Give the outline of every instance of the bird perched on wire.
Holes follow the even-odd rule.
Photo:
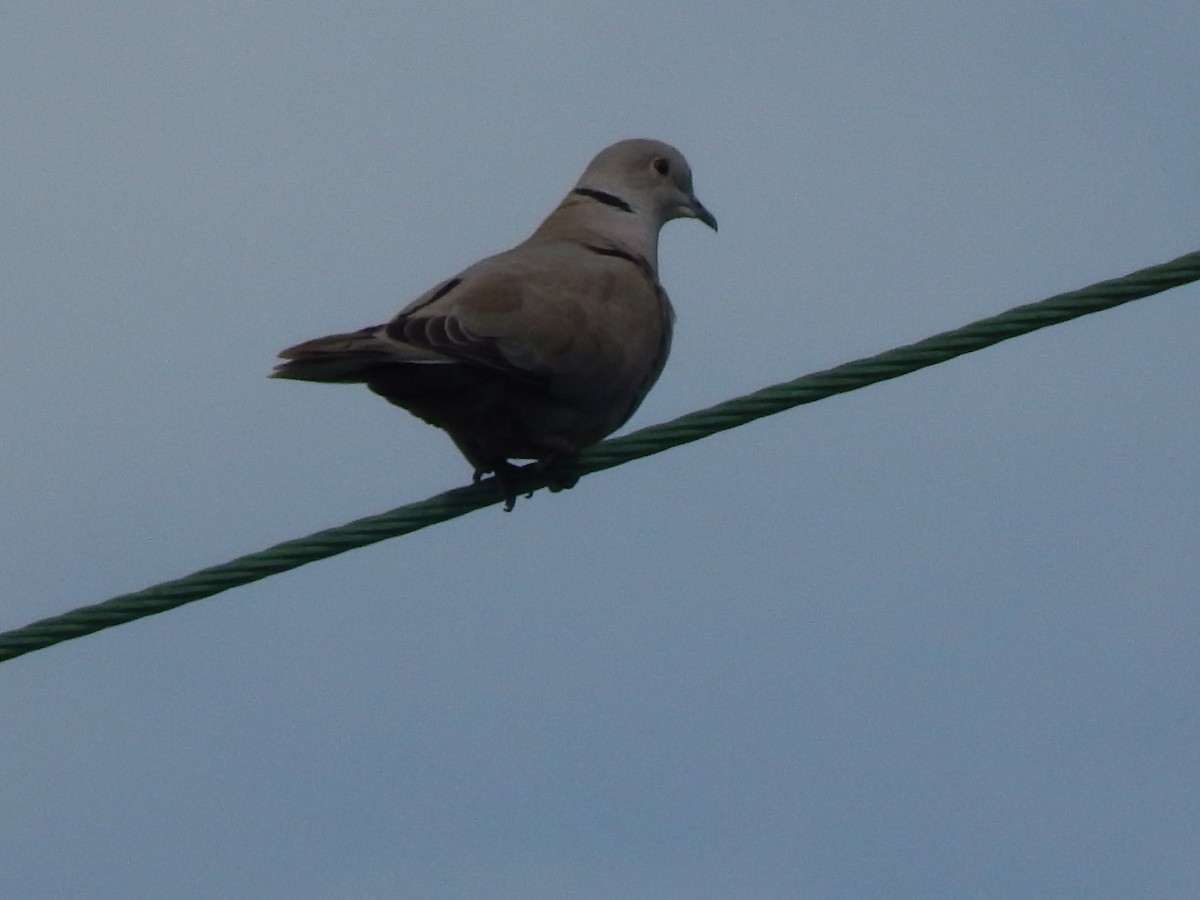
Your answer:
[[[670,346],[674,312],[658,278],[657,249],[660,229],[670,219],[693,217],[717,230],[716,219],[694,195],[691,168],[678,150],[657,140],[622,140],[599,152],[574,187],[528,239],[509,250],[481,260],[423,294],[385,324],[311,340],[283,350],[272,377],[316,382],[363,383],[387,400],[447,432],[475,470],[475,481],[493,471],[511,509],[512,459],[533,459],[541,467],[603,439],[630,418],[662,371]]]

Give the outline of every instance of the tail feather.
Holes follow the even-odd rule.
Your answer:
[[[380,328],[376,326],[351,333],[330,335],[305,342],[283,350],[278,356],[286,361],[277,365],[270,376],[276,378],[335,383],[358,383],[366,381],[383,366],[396,361],[395,348],[377,338]]]

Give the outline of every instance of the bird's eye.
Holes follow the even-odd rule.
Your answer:
[[[653,159],[652,166],[657,173],[664,176],[668,175],[670,171],[670,165],[668,160],[661,157]]]

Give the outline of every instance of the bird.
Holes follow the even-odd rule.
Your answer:
[[[662,372],[670,349],[675,313],[658,276],[658,243],[661,226],[677,218],[693,218],[717,231],[717,220],[694,194],[692,170],[679,150],[658,140],[628,139],[607,146],[592,159],[573,188],[527,239],[508,250],[483,259],[427,290],[386,323],[306,341],[281,351],[273,378],[330,383],[363,383],[376,394],[446,432],[474,470],[474,482],[492,472],[510,511],[516,499],[511,484],[517,470],[510,460],[532,460],[539,471],[609,436],[632,416]]]

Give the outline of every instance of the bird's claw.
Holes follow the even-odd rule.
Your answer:
[[[497,464],[491,471],[500,495],[504,502],[504,512],[510,512],[514,509],[519,493],[515,483],[522,481],[529,476],[545,476],[546,471],[552,467],[561,457],[549,456],[519,467],[505,461]],[[557,473],[545,484],[549,491],[555,493],[572,488],[580,480],[578,475]],[[473,479],[473,483],[478,483],[485,474],[483,470],[476,470]],[[527,499],[533,497],[536,489],[530,489],[522,495]]]
[[[510,512],[514,509],[517,498],[517,493],[512,484],[513,477],[518,472],[518,468],[506,462],[499,462],[493,470],[494,478],[499,492],[504,502],[503,508],[505,512]]]
[[[579,481],[579,475],[560,472],[549,472],[555,464],[563,459],[563,455],[556,455],[537,460],[525,468],[547,478],[546,488],[552,493],[557,493],[574,487]]]

